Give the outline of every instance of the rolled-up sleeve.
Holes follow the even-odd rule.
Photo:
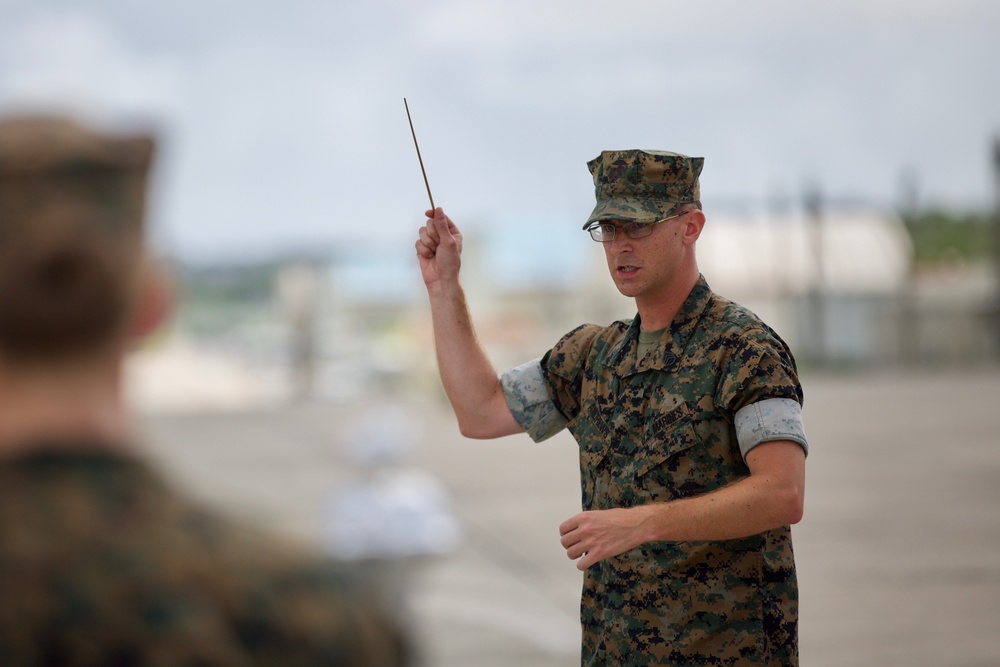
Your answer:
[[[744,459],[753,448],[765,442],[779,440],[790,440],[799,444],[808,455],[808,444],[804,430],[800,404],[793,399],[773,398],[759,401],[746,406],[735,413],[735,428],[740,449]]]
[[[568,422],[558,409],[548,393],[540,358],[506,371],[501,376],[501,382],[508,407],[517,422],[535,442],[541,442],[565,428]]]

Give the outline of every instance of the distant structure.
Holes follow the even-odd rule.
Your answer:
[[[814,184],[808,187],[804,195],[803,205],[807,229],[809,249],[813,266],[813,276],[806,294],[806,314],[805,323],[806,333],[797,347],[801,356],[824,361],[827,357],[827,347],[826,338],[827,334],[825,298],[827,289],[826,282],[826,266],[825,250],[826,244],[822,195],[818,187]]]
[[[912,237],[900,214],[886,207],[833,205],[813,191],[796,206],[786,198],[755,209],[705,207],[708,220],[698,246],[699,267],[714,290],[754,310],[787,341],[802,364],[864,367],[902,365],[975,365],[1000,358],[1000,136],[991,146],[996,179],[996,265],[915,267]],[[262,312],[252,317],[227,309],[207,309],[217,320],[221,311],[235,323],[225,334],[226,349],[243,350],[268,380],[259,384],[294,399],[349,401],[362,396],[423,396],[444,401],[435,365],[429,316],[412,248],[401,243],[335,252],[327,262],[289,262],[274,274],[274,301],[284,316],[276,319],[266,305],[248,304]],[[582,322],[604,323],[635,316],[634,303],[620,295],[608,275],[605,252],[581,230],[574,212],[519,212],[499,215],[465,224],[464,281],[481,339],[497,367],[513,367],[550,349],[566,331]]]
[[[994,207],[993,216],[994,238],[993,250],[995,266],[995,295],[992,306],[992,316],[994,324],[995,338],[995,353],[1000,356],[1000,135],[994,137],[993,146],[994,194]]]
[[[902,219],[892,211],[876,208],[820,208],[819,196],[814,194],[803,208],[751,213],[711,213],[698,245],[699,266],[714,290],[751,308],[781,334],[802,361],[813,363],[863,364],[898,360],[899,300],[906,289],[913,260],[913,245]]]
[[[320,270],[314,265],[304,262],[298,262],[282,267],[277,274],[277,290],[278,298],[289,327],[289,358],[291,369],[291,387],[294,400],[308,400],[313,394],[317,360],[316,327],[317,305],[321,283]]]

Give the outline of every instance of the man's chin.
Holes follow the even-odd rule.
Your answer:
[[[634,298],[640,291],[636,285],[628,284],[622,284],[616,282],[616,286],[619,292],[624,296],[630,298]]]

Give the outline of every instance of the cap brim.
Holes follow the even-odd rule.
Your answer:
[[[593,211],[582,228],[586,229],[595,222],[606,220],[614,220],[631,221],[641,223],[651,223],[671,215],[678,207],[687,202],[680,202],[654,199],[643,197],[617,197],[598,201]]]

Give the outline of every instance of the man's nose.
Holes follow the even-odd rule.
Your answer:
[[[629,248],[631,247],[632,239],[628,237],[622,228],[617,228],[613,239],[609,244],[609,249],[615,251]]]

